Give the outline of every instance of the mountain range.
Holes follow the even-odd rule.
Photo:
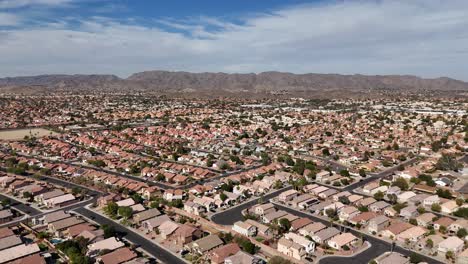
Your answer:
[[[286,91],[287,92],[308,92],[344,90],[349,91],[444,91],[455,91],[468,92],[468,83],[458,80],[445,77],[427,79],[409,75],[363,75],[317,74],[313,73],[303,74],[297,74],[282,72],[269,72],[241,74],[219,73],[202,73],[155,71],[146,71],[133,74],[127,78],[120,78],[114,75],[47,75],[0,78],[0,91],[14,92],[15,91],[34,90],[51,92],[56,91],[131,91],[194,92],[229,92],[233,93],[242,92],[257,93]]]

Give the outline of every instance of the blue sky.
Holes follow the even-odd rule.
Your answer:
[[[331,1],[271,0],[238,0],[234,1],[196,0],[114,0],[0,0],[0,76],[36,75],[57,73],[114,74],[125,77],[132,73],[147,70],[179,70],[197,72],[211,71],[238,72],[285,71],[299,73],[311,72],[353,74],[409,74],[432,78],[442,76],[468,80],[467,66],[468,56],[468,1],[464,0],[335,0]]]

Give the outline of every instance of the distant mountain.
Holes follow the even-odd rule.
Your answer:
[[[283,90],[296,91],[345,89],[354,90],[397,89],[412,89],[416,90],[420,89],[435,90],[468,90],[468,83],[449,78],[425,79],[416,76],[400,75],[369,76],[365,75],[313,74],[315,73],[303,74],[298,74],[279,72],[264,72],[257,74],[196,73],[180,72],[154,71],[149,71],[132,74],[127,80],[137,82],[146,85],[157,87],[161,89],[170,89],[181,90],[185,89],[206,90],[229,90],[268,91]]]
[[[79,83],[94,84],[103,84],[107,82],[111,82],[120,80],[120,78],[114,75],[40,75],[36,76],[12,77],[0,78],[0,85],[18,85],[25,86],[30,85],[53,86],[81,85]]]
[[[47,75],[19,77],[0,78],[0,89],[7,87],[10,92],[16,86],[21,87],[40,86],[48,91],[61,90],[79,91],[84,90],[122,91],[123,92],[132,90],[139,91],[192,92],[207,92],[211,91],[222,92],[238,92],[242,91],[251,93],[284,91],[295,92],[308,92],[346,90],[350,91],[372,91],[391,90],[414,91],[426,90],[451,91],[468,91],[468,83],[453,79],[444,77],[432,79],[426,79],[415,76],[403,75],[378,75],[374,76],[362,75],[316,74],[312,73],[306,74],[298,74],[279,72],[264,72],[257,74],[198,73],[159,71],[148,71],[133,74],[125,80],[113,75]]]

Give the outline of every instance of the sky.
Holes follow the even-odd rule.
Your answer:
[[[298,73],[383,74],[406,74],[432,78],[445,76],[468,81],[468,0],[462,0],[280,0],[44,0],[0,0],[0,77],[48,74],[114,74],[124,78],[135,72],[154,70],[243,73],[269,71],[278,71]]]

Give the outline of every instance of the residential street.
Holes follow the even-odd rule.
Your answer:
[[[318,263],[323,264],[337,264],[335,263],[342,264],[340,263],[346,264],[353,263],[358,264],[367,263],[371,260],[380,255],[386,252],[391,250],[391,244],[387,242],[362,233],[357,232],[344,226],[339,225],[334,223],[333,225],[339,229],[345,227],[350,232],[359,237],[362,235],[365,239],[371,243],[371,247],[363,252],[353,257],[348,258],[344,257],[332,257],[323,259]],[[301,217],[305,217],[310,219],[316,222],[321,222],[326,225],[330,226],[332,223],[323,219],[319,218],[303,212],[281,205],[275,203],[276,207],[287,212]],[[394,251],[407,255],[411,255],[412,251],[407,250],[402,248],[396,245]],[[423,261],[424,261],[430,264],[441,264],[443,263],[422,255]]]
[[[146,251],[156,257],[158,261],[169,264],[186,264],[181,260],[165,250],[137,234],[129,229],[106,218],[83,207],[73,210],[97,222],[101,225],[105,224],[109,225],[114,226],[117,232],[125,233],[125,238],[136,245],[140,246]]]
[[[14,208],[15,208],[23,213],[27,214],[31,216],[37,215],[43,213],[37,209],[34,208],[15,199],[0,194],[0,199],[9,199],[11,202],[10,206]]]
[[[258,203],[261,198],[258,198],[242,204],[238,206],[221,212],[213,215],[211,219],[214,223],[222,225],[233,225],[235,222],[243,220],[242,211]],[[292,185],[288,187],[284,188],[273,192],[262,197],[265,202],[274,197],[278,196],[282,192],[292,189]]]

